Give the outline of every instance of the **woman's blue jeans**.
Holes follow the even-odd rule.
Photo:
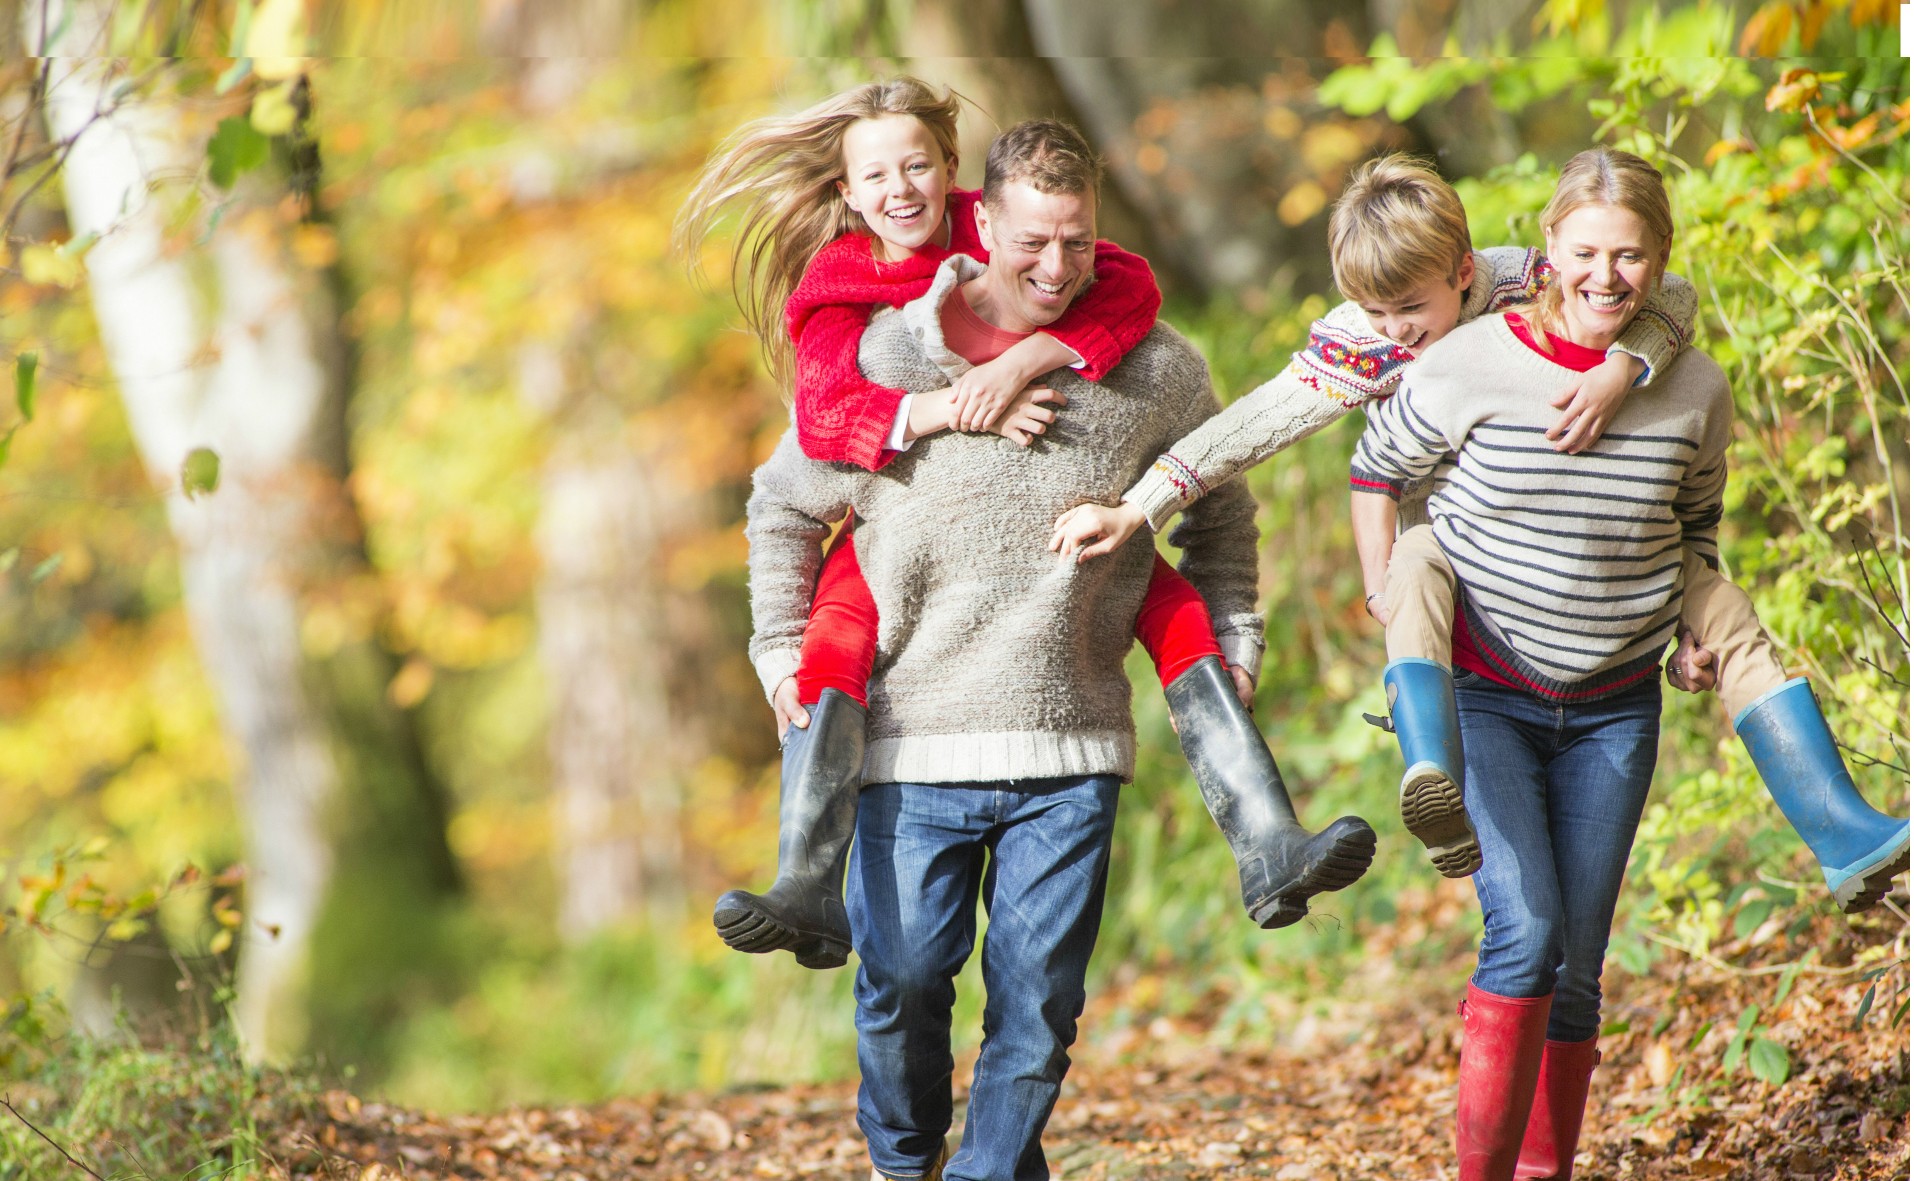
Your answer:
[[[1554,995],[1546,1037],[1560,1041],[1583,1041],[1599,1033],[1602,967],[1621,882],[1656,764],[1661,696],[1657,679],[1596,702],[1559,704],[1460,671],[1454,681],[1464,748],[1466,807],[1481,844],[1483,866],[1473,877],[1486,924],[1473,981],[1483,991],[1518,999]]]
[[[920,1176],[951,1125],[953,1060],[950,1039],[955,977],[974,948],[979,895],[990,916],[983,941],[984,1037],[973,1079],[962,1145],[942,1174],[950,1181],[1046,1181],[1051,1176],[1039,1141],[1057,1098],[1085,998],[1084,978],[1100,921],[1120,782],[1111,775],[995,783],[874,785],[861,791],[846,903],[860,964],[855,987],[860,1073],[858,1116],[874,1165],[887,1176]]]

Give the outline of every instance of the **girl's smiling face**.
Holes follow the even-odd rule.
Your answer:
[[[947,196],[954,181],[957,161],[946,158],[925,123],[912,115],[889,115],[852,122],[843,135],[845,178],[837,186],[848,207],[859,213],[876,238],[879,257],[888,262],[902,261],[944,232]]]
[[[1668,244],[1658,241],[1640,215],[1616,205],[1586,204],[1569,211],[1547,234],[1547,254],[1556,271],[1566,338],[1581,346],[1604,349],[1613,344],[1644,303],[1667,262]]]

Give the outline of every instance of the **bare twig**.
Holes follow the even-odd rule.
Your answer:
[[[24,1125],[56,1150],[70,1163],[98,1181],[107,1181],[104,1177],[93,1169],[71,1155],[67,1150],[19,1112],[11,1102],[10,1095],[0,1096],[0,1105],[4,1105],[9,1112]]]
[[[1908,644],[1908,636],[1894,621],[1880,604],[1878,595],[1872,584],[1866,561],[1860,550],[1858,543],[1850,539],[1867,592],[1870,605],[1900,642],[1904,649]],[[1905,608],[1901,607],[1903,618],[1905,622]],[[1897,595],[1897,608],[1900,606]],[[1886,568],[1883,561],[1884,573]]]
[[[1856,760],[1863,766],[1882,766],[1893,770],[1903,775],[1908,775],[1908,768],[1892,762],[1874,758],[1847,745],[1837,741],[1836,746]]]

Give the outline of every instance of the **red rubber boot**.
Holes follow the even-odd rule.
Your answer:
[[[1580,1043],[1546,1040],[1536,1092],[1514,1177],[1570,1181],[1593,1069],[1601,1058],[1594,1037]]]
[[[1535,998],[1507,998],[1470,986],[1460,1010],[1464,1020],[1456,1121],[1457,1181],[1511,1181],[1521,1149],[1539,1074],[1552,995]]]

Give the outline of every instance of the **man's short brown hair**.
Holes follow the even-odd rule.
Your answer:
[[[1452,280],[1472,248],[1466,213],[1457,192],[1426,162],[1401,154],[1389,154],[1366,162],[1353,170],[1329,220],[1329,245],[1333,277],[1344,297],[1360,302],[1395,302],[1433,279]]]
[[[1104,170],[1100,159],[1077,130],[1055,119],[1033,119],[1015,125],[1001,133],[992,143],[986,159],[983,201],[994,210],[1001,209],[1002,186],[1014,182],[1022,182],[1045,194],[1081,194],[1096,198]]]

